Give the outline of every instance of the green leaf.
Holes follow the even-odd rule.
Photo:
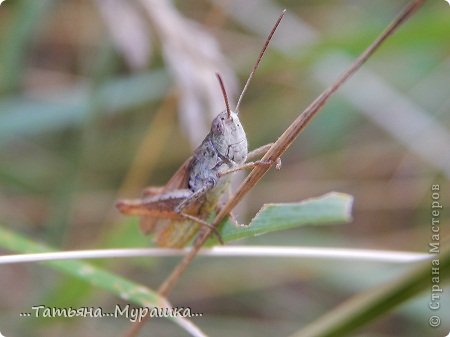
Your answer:
[[[338,223],[343,223],[351,221],[351,210],[353,201],[353,197],[347,194],[332,192],[319,197],[307,199],[297,203],[273,204],[265,204],[252,220],[248,226],[238,228],[228,220],[220,231],[223,241],[229,241],[243,239],[266,233],[294,228],[299,226],[310,225],[320,225]],[[210,240],[218,240],[214,238]]]

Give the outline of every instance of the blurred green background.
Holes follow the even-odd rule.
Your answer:
[[[406,2],[402,1],[162,1],[154,0],[118,1],[7,0],[0,7],[0,225],[61,250],[151,246],[151,239],[140,234],[136,220],[123,217],[113,207],[119,197],[137,197],[145,185],[163,185],[207,133],[209,122],[224,106],[214,72],[221,72],[233,103],[254,63],[265,38],[283,7],[289,11],[280,27],[240,108],[251,149],[275,140],[291,122],[381,32]],[[450,7],[443,1],[430,1],[386,43],[353,79],[332,99],[285,154],[282,171],[270,172],[252,191],[237,211],[240,220],[247,223],[263,203],[297,201],[334,190],[355,195],[354,222],[344,225],[304,228],[257,237],[239,244],[344,247],[428,252],[431,233],[431,185],[440,184],[440,202],[445,206],[440,216],[442,240],[450,234],[448,219],[450,163],[450,86]],[[183,276],[170,299],[173,304],[192,307],[206,315],[194,321],[210,336],[282,336],[291,334],[355,294],[393,279],[411,266],[310,260],[251,258],[198,258]],[[0,266],[0,330],[6,336],[120,336],[130,323],[123,319],[43,319],[19,318],[19,314],[38,304],[63,307],[96,306],[111,308],[123,300],[37,264]],[[358,336],[445,336],[450,328],[450,306],[448,294],[439,313],[447,319],[438,330],[428,327],[428,292],[354,334]],[[123,276],[155,289],[177,263],[177,258],[142,258],[94,262]],[[147,336],[185,336],[184,332],[166,320],[157,319],[145,329]]]

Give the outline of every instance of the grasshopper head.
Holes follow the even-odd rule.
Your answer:
[[[213,120],[211,128],[211,139],[215,148],[216,148],[220,155],[227,158],[232,161],[239,164],[245,162],[247,156],[248,148],[246,135],[238,116],[235,112],[231,111],[228,113],[227,111],[223,111]]]

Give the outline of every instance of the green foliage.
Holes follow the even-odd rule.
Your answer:
[[[353,199],[350,195],[339,193],[330,193],[320,197],[308,199],[298,203],[276,204],[265,204],[247,226],[237,228],[234,224],[228,221],[220,231],[224,242],[238,240],[276,231],[280,231],[306,225],[320,225],[350,222],[351,218],[351,210]]]

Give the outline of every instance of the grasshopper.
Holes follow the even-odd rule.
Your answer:
[[[247,162],[247,160],[263,155],[269,148],[271,144],[263,146],[249,153],[246,135],[238,116],[239,106],[245,93],[274,34],[285,13],[283,10],[271,31],[246,82],[233,112],[230,108],[224,84],[219,74],[216,74],[223,94],[226,109],[217,115],[212,122],[210,131],[200,145],[175,173],[165,186],[159,187],[149,187],[144,190],[141,199],[124,199],[117,202],[116,207],[124,214],[141,216],[140,227],[145,234],[154,233],[157,245],[162,247],[179,248],[183,247],[192,239],[202,226],[211,228],[221,241],[220,235],[207,221],[211,214],[218,209],[218,205],[225,191],[229,189],[231,173],[241,170],[252,168],[258,165],[271,165],[272,163],[259,160]],[[276,166],[279,170],[281,162],[278,157]],[[236,223],[234,218],[230,213],[230,218]]]

